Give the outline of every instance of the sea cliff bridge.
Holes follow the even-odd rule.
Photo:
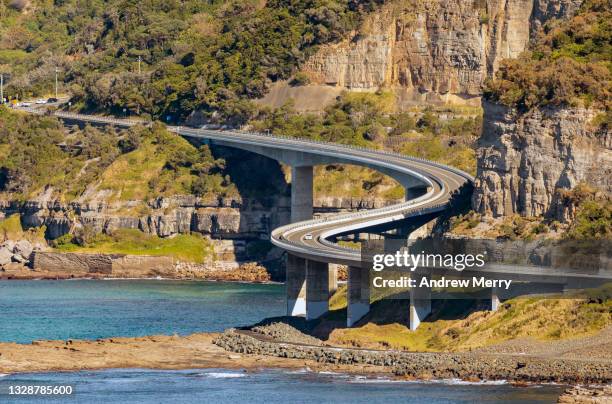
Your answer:
[[[460,170],[433,162],[385,151],[300,139],[234,130],[218,130],[200,129],[181,126],[169,126],[169,130],[189,139],[197,139],[213,145],[235,148],[259,154],[290,166],[292,170],[291,189],[291,224],[273,230],[270,241],[287,252],[286,281],[287,315],[315,319],[328,312],[330,295],[336,284],[335,264],[348,265],[347,326],[351,326],[369,312],[370,306],[369,268],[363,268],[361,251],[341,246],[334,242],[337,236],[362,233],[376,234],[395,239],[400,235],[407,239],[411,231],[448,210],[453,196],[474,180],[470,175]],[[405,188],[406,202],[382,208],[339,215],[333,218],[313,219],[313,166],[339,163],[368,167],[394,178]],[[478,277],[487,274],[514,280],[562,283],[573,277],[583,279],[585,275],[545,268],[492,265],[484,271],[473,271]],[[56,111],[52,114],[64,121],[128,127],[149,122]],[[429,290],[410,290],[410,328],[414,330],[431,311],[431,295]],[[492,287],[490,297],[492,311],[500,305],[496,290]],[[611,274],[601,275],[586,275],[587,278],[612,280]],[[44,109],[24,108],[27,112],[41,114],[46,113]]]

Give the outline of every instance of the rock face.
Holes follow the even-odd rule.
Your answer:
[[[66,204],[60,201],[41,198],[23,203],[16,201],[0,201],[0,213],[8,216],[19,212],[24,228],[46,226],[46,238],[53,239],[68,233],[76,227],[88,226],[97,232],[109,232],[121,228],[138,229],[144,232],[162,237],[166,237],[181,233],[197,232],[217,238],[230,239],[251,239],[266,238],[274,228],[289,223],[290,217],[290,198],[285,196],[271,197],[267,199],[229,198],[200,198],[190,195],[179,195],[171,197],[158,198],[148,202],[146,214],[132,213],[128,210],[141,201],[133,201],[119,204],[102,201],[73,202]],[[334,213],[362,209],[378,208],[394,202],[381,199],[343,198],[322,198],[315,201],[315,211],[321,213]]]
[[[110,274],[112,271],[113,260],[121,258],[119,255],[93,254],[56,253],[50,252],[38,252],[33,255],[32,266],[33,270],[60,271],[64,271],[74,273],[95,273]]]
[[[580,4],[581,0],[485,0],[469,1],[455,0],[427,1],[393,1],[368,18],[358,33],[341,43],[322,47],[320,51],[307,61],[304,71],[312,77],[313,83],[358,90],[375,90],[381,87],[393,87],[398,94],[400,105],[423,101],[463,103],[470,100],[477,106],[483,81],[495,71],[502,58],[514,58],[525,49],[532,31],[539,29],[542,23],[550,18],[571,15]]]
[[[612,131],[593,128],[591,124],[596,112],[583,109],[535,109],[523,114],[498,105],[483,103],[485,112],[483,130],[478,146],[478,169],[472,203],[475,211],[496,217],[517,213],[526,216],[554,216],[559,199],[557,188],[571,189],[580,182],[589,183],[608,193],[612,192]]]
[[[236,198],[199,198],[189,195],[156,199],[148,202],[145,214],[139,214],[136,210],[128,211],[134,205],[138,205],[141,201],[133,201],[119,204],[102,201],[72,202],[67,204],[60,201],[40,199],[28,201],[24,204],[17,201],[0,201],[0,211],[7,216],[19,212],[24,228],[46,226],[46,238],[54,239],[80,226],[88,226],[97,232],[108,232],[121,228],[130,228],[164,237],[179,233],[198,232],[216,237],[231,238],[258,238],[269,233],[274,228],[288,222],[290,215],[290,202],[288,197],[281,197],[266,201]]]

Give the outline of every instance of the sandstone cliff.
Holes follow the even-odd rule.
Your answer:
[[[473,199],[473,209],[479,212],[497,217],[518,213],[524,216],[551,216],[563,220],[568,218],[558,217],[559,189],[571,189],[581,182],[589,183],[608,193],[612,193],[612,133],[610,129],[594,128],[592,122],[596,112],[587,109],[567,108],[537,108],[523,114],[499,105],[483,103],[485,116],[482,136],[478,145],[478,170]]]
[[[179,195],[172,197],[162,197],[149,201],[145,211],[140,211],[134,206],[141,206],[141,201],[130,201],[122,203],[111,203],[101,200],[65,203],[43,196],[26,202],[0,200],[0,218],[17,213],[21,216],[22,225],[27,228],[46,226],[46,238],[54,239],[81,226],[88,226],[97,232],[109,232],[121,228],[138,229],[146,233],[166,237],[181,233],[196,232],[216,238],[231,239],[266,238],[274,228],[289,223],[290,217],[290,198],[285,196],[276,196],[265,199],[249,198],[224,198],[220,197],[200,198],[190,195]],[[364,209],[378,208],[397,202],[378,198],[365,199],[355,198],[324,197],[315,200],[315,213],[320,214],[329,214]]]
[[[326,87],[374,91],[381,87],[394,88],[398,96],[399,106],[404,107],[412,103],[429,102],[470,103],[478,106],[482,82],[495,71],[501,59],[517,57],[526,48],[532,32],[537,30],[546,19],[566,16],[574,12],[581,2],[577,0],[479,0],[473,1],[453,0],[431,1],[404,0],[392,2],[367,18],[362,28],[351,37],[337,44],[322,47],[319,52],[308,60],[303,69],[324,92]],[[299,99],[300,93],[292,94]]]

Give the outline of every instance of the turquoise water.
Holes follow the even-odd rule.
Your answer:
[[[136,369],[91,372],[26,374],[9,376],[0,378],[0,401],[15,398],[7,395],[9,385],[71,385],[74,389],[73,396],[53,399],[45,397],[45,402],[90,403],[309,403],[426,403],[430,404],[453,403],[554,403],[563,389],[558,386],[539,386],[520,388],[504,385],[482,385],[447,383],[396,382],[386,379],[371,379],[339,374],[320,374],[308,372],[287,372],[271,370],[249,373],[219,369],[175,371],[156,371]],[[21,397],[14,402],[25,403],[40,403],[42,399]]]
[[[246,372],[218,369],[172,371],[128,369],[117,370],[0,375],[0,402],[34,403],[47,402],[90,403],[232,403],[239,402],[260,403],[346,402],[355,403],[394,402],[439,404],[444,403],[554,403],[563,388],[557,386],[513,387],[506,384],[466,384],[454,382],[423,383],[419,382],[396,382],[386,379],[368,379],[349,375],[314,373],[306,370],[290,372],[270,369],[257,372]],[[40,339],[90,339],[118,336],[137,336],[155,334],[187,334],[200,331],[220,331],[228,327],[249,324],[264,318],[284,314],[284,287],[280,285],[141,280],[107,281],[16,281],[0,282],[0,341],[28,342]],[[9,385],[72,385],[75,393],[68,397],[17,397],[8,395]]]
[[[251,324],[266,317],[284,315],[284,289],[283,285],[151,280],[112,280],[106,281],[77,280],[73,281],[0,281],[0,341],[25,342],[42,339],[93,339],[118,336],[141,336],[155,334],[184,335],[196,332],[208,332],[221,331],[230,327]]]

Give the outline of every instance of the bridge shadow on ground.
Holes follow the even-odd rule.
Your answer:
[[[463,185],[451,195],[451,198],[449,202],[449,208],[442,212],[435,222],[433,233],[436,234],[443,233],[450,229],[450,219],[455,216],[468,214],[472,208],[471,204],[474,187],[472,183],[468,182]]]
[[[303,317],[276,317],[266,319],[246,329],[271,326],[278,328],[279,323],[285,325],[283,333],[276,330],[275,338],[287,342],[307,343],[281,335],[285,332],[295,334],[292,329],[309,337],[314,337],[324,343],[329,340],[332,333],[336,330],[347,328],[346,323],[347,312],[346,305],[346,288],[344,287],[332,298],[332,302],[336,301],[336,307],[320,318],[315,320],[307,320]],[[406,299],[386,299],[371,303],[371,311],[351,328],[358,329],[372,323],[377,326],[397,325],[409,333],[409,313],[410,301]],[[432,300],[432,313],[422,322],[420,327],[427,327],[429,323],[433,323],[439,320],[459,320],[464,319],[474,312],[489,310],[490,301],[477,299]]]

